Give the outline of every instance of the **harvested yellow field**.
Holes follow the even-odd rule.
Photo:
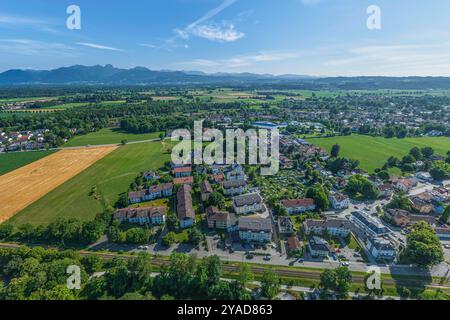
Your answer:
[[[117,148],[115,145],[110,147],[103,147],[64,149],[14,171],[8,173],[0,177],[0,223],[4,222],[16,214],[57,187],[78,174]]]

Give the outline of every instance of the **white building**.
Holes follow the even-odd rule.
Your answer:
[[[248,194],[237,196],[233,198],[233,205],[234,209],[237,214],[245,214],[259,212],[264,210],[264,205],[262,199],[260,195],[256,193],[252,193],[254,194]]]
[[[313,219],[307,219],[303,222],[304,232],[308,235],[312,233],[317,234],[323,234],[326,230],[330,235],[340,237],[345,237],[349,234],[351,227],[349,220],[336,218],[336,219],[317,220]]]
[[[332,206],[335,210],[340,210],[345,209],[349,207],[350,202],[349,198],[344,195],[340,193],[337,192],[329,196],[329,200]]]
[[[303,213],[304,212],[311,211],[315,210],[316,206],[313,199],[311,198],[305,198],[303,199],[283,200],[281,201],[281,205],[286,208],[289,214]]]
[[[249,242],[261,242],[259,243],[270,242],[272,239],[272,224],[270,219],[259,218],[249,217],[240,217],[238,224],[239,236],[241,240]]]
[[[366,245],[367,250],[368,250],[373,257],[377,260],[391,261],[395,259],[396,255],[396,250],[395,248],[389,241],[378,237],[368,238]]]
[[[246,189],[246,181],[244,180],[230,180],[232,181],[227,181],[223,182],[223,188],[224,194],[228,196],[237,195],[244,193]]]
[[[385,235],[392,232],[385,226],[379,220],[365,212],[361,211],[356,211],[351,213],[349,220],[355,225],[359,228],[366,232],[369,236],[374,237]]]

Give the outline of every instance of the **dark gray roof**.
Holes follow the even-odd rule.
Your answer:
[[[223,183],[223,187],[224,189],[237,188],[242,186],[246,186],[246,181],[244,180],[228,180]]]
[[[388,251],[389,250],[395,250],[394,246],[387,240],[380,238],[371,238],[370,241],[374,247],[378,250]]]
[[[259,218],[249,217],[240,217],[239,220],[239,230],[244,231],[248,230],[253,231],[257,231],[272,232],[272,224],[270,220],[270,219]]]
[[[248,194],[237,196],[233,198],[234,202],[234,204],[238,207],[244,206],[245,205],[249,205],[258,204],[262,202],[262,199],[260,195],[256,193],[252,193],[254,194]]]
[[[309,241],[309,245],[313,251],[324,251],[328,252],[329,250],[329,246],[327,241],[319,237],[313,236]]]
[[[349,229],[351,228],[351,224],[348,220],[344,219],[332,219],[320,220],[308,219],[303,223],[305,223],[307,227],[313,227],[334,228],[344,228]]]

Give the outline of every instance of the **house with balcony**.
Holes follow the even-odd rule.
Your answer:
[[[238,222],[238,226],[239,236],[242,241],[252,242],[266,243],[272,241],[272,224],[270,219],[255,217],[240,217]]]
[[[260,212],[264,210],[264,206],[263,201],[261,197],[258,193],[254,193],[250,194],[240,195],[233,198],[233,207],[235,211],[237,214],[246,215],[246,214]]]
[[[231,180],[227,181],[224,181],[222,185],[223,189],[224,195],[229,196],[238,195],[243,194],[246,190],[246,185],[247,185],[245,180]]]

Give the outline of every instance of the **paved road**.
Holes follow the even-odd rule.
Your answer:
[[[305,264],[301,264],[302,269],[274,269],[280,276],[309,279],[320,280],[320,270],[314,270],[308,271]],[[79,251],[80,255],[85,256],[94,255],[99,256],[105,259],[120,258],[128,260],[134,256],[123,254],[86,251]],[[271,261],[263,263],[258,260],[253,260],[250,262],[258,264],[251,266],[252,272],[258,274],[262,274],[267,268],[262,264],[270,264]],[[382,280],[386,284],[401,284],[406,285],[412,281],[416,281],[415,280],[401,279],[397,280],[389,279]],[[229,265],[225,264],[222,268],[226,271],[233,272],[238,272],[240,268],[238,265]],[[22,245],[7,243],[1,243],[0,248],[5,248],[16,249],[22,247]],[[164,265],[168,263],[168,260],[154,257],[151,261],[157,265]],[[359,282],[364,281],[364,275],[354,275],[352,280]],[[428,287],[450,288],[450,285],[442,284],[443,285],[429,284]],[[220,256],[221,260],[226,260],[226,257]],[[322,263],[319,268],[324,269]],[[330,263],[329,268],[333,267],[332,263]],[[353,270],[351,265],[350,270],[356,271],[358,270]],[[198,258],[203,258],[200,254]]]

